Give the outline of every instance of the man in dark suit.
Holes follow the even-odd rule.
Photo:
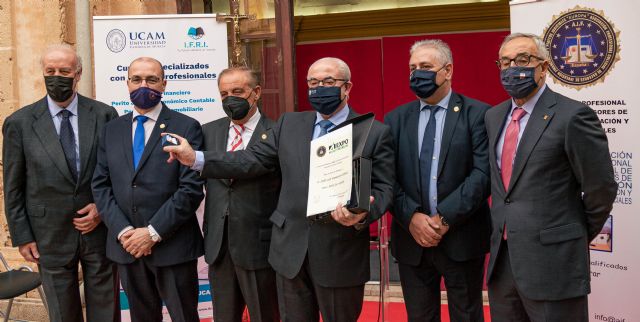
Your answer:
[[[49,309],[50,321],[83,321],[83,315],[78,282],[78,264],[82,264],[86,305],[86,316],[89,321],[110,321],[119,320],[116,296],[116,277],[114,264],[106,258],[105,247],[107,230],[99,217],[90,188],[91,180],[96,163],[96,154],[99,134],[106,123],[117,116],[115,109],[102,103],[77,94],[77,85],[82,73],[82,63],[72,47],[65,45],[54,45],[47,49],[41,59],[47,92],[47,96],[35,103],[18,110],[6,119],[3,128],[3,166],[5,211],[13,244],[27,261],[38,264]]]
[[[385,116],[385,123],[391,127],[396,147],[396,181],[391,242],[391,249],[399,264],[399,272],[409,321],[440,321],[440,283],[443,276],[447,290],[449,310],[452,321],[483,321],[482,291],[485,255],[489,248],[490,218],[488,202],[489,184],[488,145],[483,117],[490,106],[452,91],[453,60],[449,46],[440,40],[424,40],[415,43],[410,50],[409,68],[411,73],[410,87],[419,100],[400,106]]]
[[[276,207],[280,186],[280,173],[275,171],[250,179],[208,179],[206,183],[206,197],[204,221],[205,245],[205,259],[209,265],[209,279],[213,294],[213,304],[214,320],[221,322],[241,322],[244,309],[247,305],[252,321],[279,321],[275,274],[268,262],[268,256],[272,225],[269,219]],[[261,93],[261,88],[254,73],[246,67],[224,69],[218,76],[218,86],[222,100],[223,108],[228,117],[211,122],[203,126],[204,140],[204,149],[210,151],[236,151],[248,148],[259,143],[275,123],[259,112],[258,103]]]
[[[327,133],[328,129],[357,115],[347,105],[348,96],[352,86],[349,67],[343,61],[336,58],[324,58],[315,62],[308,70],[309,99],[316,112],[285,113],[260,142],[247,150],[230,153],[212,151],[194,152],[183,138],[179,146],[164,148],[183,164],[202,168],[202,175],[211,178],[231,177],[238,179],[257,176],[279,168],[282,172],[282,186],[277,208],[270,217],[273,227],[269,261],[276,271],[278,298],[282,321],[318,321],[318,310],[324,321],[356,321],[361,311],[365,282],[369,280],[369,243],[368,224],[376,220],[385,212],[391,201],[394,177],[393,150],[389,128],[378,122],[374,123],[364,148],[363,156],[372,160],[372,203],[370,212],[357,214],[350,212],[339,203],[328,217],[307,218],[306,213],[309,185],[310,141]]]
[[[497,63],[501,71],[502,85],[512,98],[489,110],[485,118],[489,142],[492,194],[492,218],[491,255],[487,275],[492,321],[588,321],[587,295],[590,291],[589,242],[599,233],[609,214],[617,191],[606,137],[596,113],[584,104],[554,92],[544,84],[548,68],[548,53],[542,40],[536,35],[519,33],[508,36],[501,46]]]
[[[198,173],[178,164],[165,163],[167,154],[162,151],[161,132],[171,131],[189,138],[195,148],[200,148],[202,141],[202,132],[199,123],[194,119],[169,109],[161,100],[166,84],[161,63],[152,58],[142,57],[134,60],[129,67],[127,84],[135,110],[113,121],[106,126],[99,145],[97,163],[92,186],[98,209],[109,230],[107,240],[107,256],[118,264],[123,287],[128,297],[132,321],[162,321],[162,301],[166,304],[172,321],[199,321],[197,309],[198,289],[197,258],[203,254],[202,236],[195,213],[203,197],[202,181]]]

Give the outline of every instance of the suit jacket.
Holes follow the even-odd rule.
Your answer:
[[[504,187],[496,160],[496,146],[511,108],[511,100],[506,101],[488,111],[485,118],[490,145],[490,158],[492,178],[492,219],[491,254],[487,277],[490,284],[504,229],[506,223],[511,269],[519,290],[528,298],[535,300],[559,300],[585,295],[590,292],[589,255],[589,242],[599,233],[611,210],[617,191],[606,137],[596,113],[586,105],[556,93],[547,87],[540,97],[532,112],[517,148],[509,187]]]
[[[151,224],[163,239],[153,247],[151,255],[142,258],[152,266],[168,266],[196,259],[203,254],[202,237],[195,212],[203,198],[203,182],[198,173],[176,162],[167,163],[168,154],[162,150],[160,132],[171,132],[187,138],[194,148],[199,149],[202,143],[202,129],[197,121],[183,114],[170,110],[164,103],[152,133],[146,144],[137,169],[133,169],[132,144],[132,113],[128,113],[111,122],[105,127],[98,150],[98,160],[92,183],[93,191],[101,217],[108,227],[107,248],[107,256],[117,263],[124,264],[135,262],[135,258],[125,251],[116,236],[127,226],[146,227]],[[164,123],[164,129],[159,128]]]
[[[205,163],[202,175],[206,177],[233,177],[239,179],[263,174],[280,168],[282,173],[282,185],[277,207],[270,218],[273,225],[269,258],[269,262],[278,273],[290,279],[298,274],[307,256],[312,278],[317,283],[325,287],[343,287],[363,285],[369,278],[369,234],[367,229],[357,230],[353,227],[345,227],[333,221],[311,223],[306,217],[308,190],[310,147],[316,116],[315,112],[284,113],[264,140],[246,150],[229,153],[205,151]],[[372,159],[372,194],[375,199],[367,219],[369,223],[379,218],[387,209],[391,201],[394,177],[393,150],[389,127],[378,122],[374,122],[362,156]],[[349,118],[357,115],[350,111]]]
[[[205,212],[203,228],[205,237],[205,260],[211,265],[226,251],[222,249],[225,222],[227,222],[227,231],[228,249],[234,264],[245,269],[254,270],[269,267],[268,256],[272,225],[269,219],[276,207],[280,188],[280,172],[272,172],[250,179],[231,180],[227,179],[207,179],[206,184],[206,192]],[[230,122],[230,118],[223,118],[204,125],[204,150],[226,152]],[[255,128],[250,140],[246,146],[248,148],[259,143],[263,135],[276,124],[262,114]]]
[[[438,246],[454,261],[464,261],[483,256],[489,250],[490,216],[487,199],[490,191],[489,179],[488,144],[484,122],[484,114],[491,106],[456,93],[452,93],[446,113],[438,165],[437,189],[438,193],[438,211],[451,226]],[[391,250],[396,259],[402,263],[412,265],[419,265],[423,253],[422,248],[411,235],[408,229],[412,214],[419,210],[428,214],[428,209],[422,210],[419,166],[418,125],[421,103],[417,100],[397,108],[386,115],[385,121],[391,128],[395,142],[396,154],[396,180],[391,241]]]
[[[78,182],[74,181],[66,161],[63,150],[50,113],[46,97],[15,112],[5,120],[3,128],[3,166],[5,211],[13,245],[18,246],[35,241],[41,256],[40,263],[46,266],[61,266],[69,263],[76,254],[81,234],[74,227],[72,220],[77,216],[76,211],[94,201],[90,187],[91,180],[96,163],[96,154],[99,134],[107,122],[117,117],[115,109],[105,104],[85,97],[78,94],[78,129],[79,137],[80,169]],[[106,232],[105,226],[101,224],[84,237],[87,246],[99,252],[104,252]]]

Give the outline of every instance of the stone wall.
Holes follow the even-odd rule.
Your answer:
[[[41,52],[50,44],[63,42],[72,45],[76,45],[76,27],[75,0],[0,0],[0,61],[0,66],[4,67],[0,74],[0,125],[4,122],[5,118],[21,107],[40,99],[46,94],[39,60]],[[176,14],[176,0],[90,0],[90,15],[133,15],[156,14]],[[16,248],[12,248],[5,218],[3,198],[0,198],[0,250],[9,261],[12,267],[26,264],[19,255]],[[79,39],[90,39],[91,30],[78,30]],[[84,69],[90,68],[90,60],[84,62]],[[21,318],[13,314],[11,318]],[[92,97],[93,93],[84,93]],[[0,189],[0,197],[4,190]],[[0,272],[4,269],[0,266]],[[0,302],[0,308],[4,307]]]

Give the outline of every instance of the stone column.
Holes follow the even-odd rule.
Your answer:
[[[176,14],[176,0],[18,0],[0,0],[0,64],[3,68],[0,77],[0,125],[4,123],[5,118],[18,109],[42,98],[46,94],[40,61],[40,54],[49,44],[65,43],[78,47],[83,55],[91,54],[93,44],[86,45],[91,39],[91,22],[76,24],[76,1],[89,1],[89,17],[78,17],[83,20],[95,15],[135,15],[158,14]],[[12,249],[5,217],[3,198],[0,198],[0,250],[9,261],[12,267],[26,264],[18,253],[16,247]],[[13,319],[40,320],[33,316],[32,302],[23,299],[14,304]],[[93,81],[90,73],[86,73],[91,83],[82,87],[82,93],[93,97]],[[93,69],[92,59],[85,57],[83,67],[85,71]],[[36,293],[27,297],[37,297]],[[5,306],[0,300],[0,308]]]

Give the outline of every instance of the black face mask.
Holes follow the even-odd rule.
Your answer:
[[[232,96],[227,96],[222,102],[224,112],[228,115],[227,116],[233,120],[241,120],[247,116],[252,107],[248,100],[242,97]]]
[[[74,83],[74,77],[55,76],[44,76],[47,93],[53,101],[58,102],[64,102],[70,98],[74,93],[73,87]]]
[[[310,103],[314,109],[318,112],[323,115],[330,115],[335,112],[342,102],[341,93],[341,86],[331,86],[333,87],[318,86],[318,87],[309,89],[308,94],[308,98]]]
[[[412,72],[410,76],[410,88],[419,98],[425,99],[433,95],[440,85],[436,84],[436,79],[437,73],[445,67],[443,66],[440,70],[436,71],[425,70],[417,69]]]
[[[534,91],[538,86],[535,80],[535,69],[538,67],[521,67],[515,66],[501,70],[501,81],[504,89],[510,96],[517,99],[521,99],[526,97]]]

